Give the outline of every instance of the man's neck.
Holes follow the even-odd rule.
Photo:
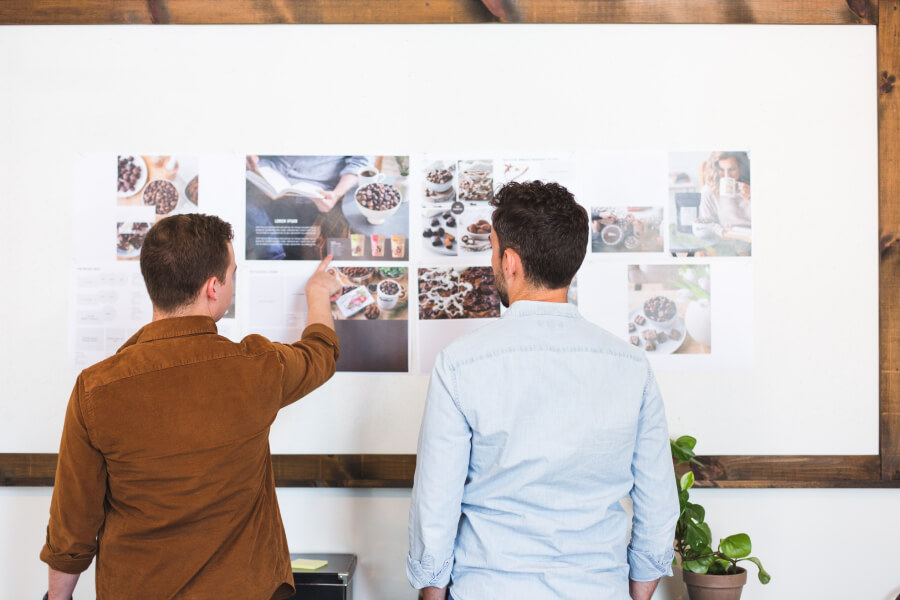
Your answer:
[[[214,318],[210,313],[208,305],[197,303],[180,307],[170,311],[164,311],[155,306],[153,308],[152,322],[164,319],[192,316],[201,316]]]
[[[567,303],[568,287],[565,288],[553,289],[528,287],[515,293],[510,292],[510,305],[520,300],[544,302]]]

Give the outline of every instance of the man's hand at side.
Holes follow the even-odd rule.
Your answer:
[[[321,324],[333,330],[334,324],[331,312],[331,300],[339,294],[342,288],[341,282],[337,278],[333,270],[327,269],[333,257],[329,254],[319,265],[308,281],[306,287],[306,296],[308,307],[306,326],[314,324]]]

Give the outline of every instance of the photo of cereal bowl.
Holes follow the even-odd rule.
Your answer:
[[[402,195],[399,189],[390,184],[378,183],[371,183],[358,189],[355,195],[355,201],[360,212],[371,225],[380,225],[398,210],[402,202]]]
[[[693,235],[704,240],[713,240],[719,237],[720,233],[720,227],[718,223],[712,220],[702,219],[698,219],[692,222],[691,228]]]
[[[653,296],[644,302],[643,307],[644,316],[656,326],[661,329],[666,329],[672,327],[678,317],[677,307],[674,301],[665,296]]]
[[[427,172],[425,178],[425,185],[427,189],[436,194],[440,194],[449,190],[453,185],[453,174],[449,169],[437,168]]]

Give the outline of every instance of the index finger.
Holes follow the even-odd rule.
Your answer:
[[[325,271],[332,260],[334,255],[329,254],[321,261],[316,270],[317,272],[321,272]]]

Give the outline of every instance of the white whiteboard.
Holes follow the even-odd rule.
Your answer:
[[[878,452],[877,108],[872,76],[875,71],[875,27],[701,26],[473,26],[58,27],[0,28],[0,180],[6,220],[1,242],[0,336],[0,452],[56,452],[66,403],[76,374],[66,365],[74,154],[139,149],[146,152],[314,154],[411,154],[538,153],[745,148],[752,150],[755,191],[753,273],[754,370],[750,371],[659,373],[672,433],[696,435],[706,454],[874,454]],[[413,375],[340,374],[325,387],[282,413],[272,430],[272,451],[279,453],[414,453],[427,378]]]

